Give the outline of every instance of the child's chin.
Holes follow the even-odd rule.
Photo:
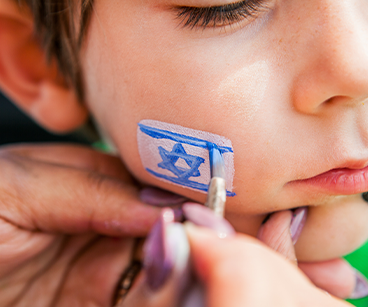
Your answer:
[[[307,220],[305,226],[299,239],[295,246],[297,257],[299,261],[320,261],[332,259],[346,255],[357,249],[368,240],[368,208],[368,204],[362,200],[361,195],[352,195],[348,197],[343,197],[330,204],[312,207],[309,207]]]

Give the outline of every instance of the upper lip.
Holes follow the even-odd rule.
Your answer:
[[[325,194],[336,195],[348,195],[360,193],[368,191],[368,160],[351,160],[348,162],[342,163],[335,168],[332,168],[322,173],[311,177],[307,177],[290,182],[292,184],[301,185],[301,187],[307,185],[309,191],[321,192]]]
[[[329,169],[323,172],[313,176],[297,180],[298,181],[307,180],[311,179],[325,175],[329,175],[327,174],[330,173],[339,171],[344,172],[342,171],[356,170],[362,170],[368,166],[368,159],[364,159],[366,160],[351,160],[347,162],[346,161],[338,164],[337,167]]]
[[[351,161],[347,163],[346,162],[341,164],[342,165],[336,168],[337,169],[363,169],[368,166],[368,159],[364,160],[361,160]]]

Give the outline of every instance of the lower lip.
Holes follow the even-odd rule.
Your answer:
[[[311,178],[302,180],[293,181],[292,184],[302,185],[306,185],[315,189],[321,192],[333,194],[348,195],[360,193],[368,191],[368,167],[361,169],[351,169],[345,168],[339,169],[335,169]]]

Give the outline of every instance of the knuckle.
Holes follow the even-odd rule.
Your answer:
[[[25,173],[26,166],[13,155],[7,151],[3,151],[0,155],[0,167],[1,171],[0,182],[0,216],[4,218],[12,220],[12,217],[21,216],[27,218],[30,208],[26,205],[30,197],[28,188],[25,182],[27,182],[27,178],[25,178],[26,172]]]
[[[105,198],[105,201],[109,197],[114,195],[124,199],[130,195],[134,194],[136,189],[133,185],[112,177],[101,174],[94,171],[89,171],[87,175],[87,191],[93,189],[94,193],[98,195]]]
[[[113,190],[111,186],[111,180],[108,178],[96,172],[92,171],[88,171],[87,174],[87,180],[85,180],[85,191],[84,195],[88,195],[93,198],[93,202],[98,203],[105,203],[113,192]]]
[[[93,171],[88,171],[87,174],[87,184],[89,188],[93,188],[96,191],[100,191],[105,189],[106,187],[105,178],[99,174]]]

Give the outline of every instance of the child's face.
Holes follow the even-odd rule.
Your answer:
[[[95,9],[82,55],[88,104],[98,123],[117,147],[123,159],[134,175],[142,181],[182,194],[201,202],[206,199],[203,194],[158,180],[143,169],[137,145],[137,124],[144,119],[151,119],[213,133],[230,139],[233,145],[235,166],[234,191],[237,195],[227,201],[227,217],[239,230],[255,235],[265,216],[270,212],[308,205],[310,209],[306,227],[297,245],[297,251],[301,260],[327,259],[348,253],[368,239],[368,206],[358,194],[368,190],[368,170],[357,172],[355,176],[340,177],[335,173],[319,180],[304,180],[337,168],[346,176],[346,169],[360,169],[368,166],[368,2],[364,0],[307,0],[277,0],[263,1],[264,8],[247,20],[240,17],[230,26],[225,22],[214,27],[211,19],[206,29],[201,28],[202,20],[196,25],[182,26],[188,19],[179,19],[177,6],[205,7],[226,5],[233,2],[228,0],[95,0]]]

